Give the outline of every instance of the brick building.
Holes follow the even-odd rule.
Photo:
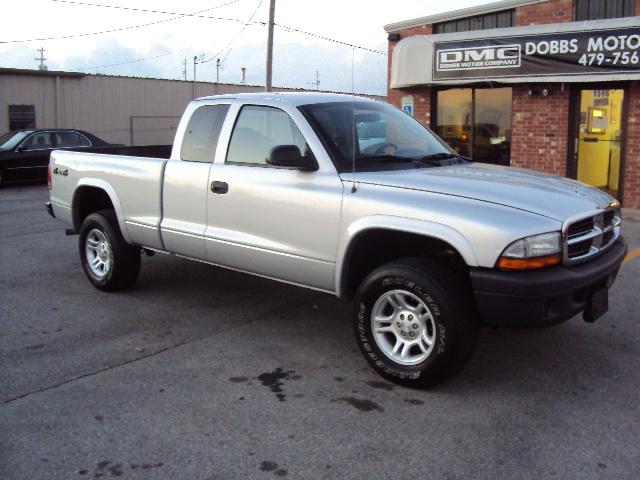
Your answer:
[[[434,130],[460,153],[477,161],[530,168],[570,177],[609,191],[627,207],[640,207],[640,16],[640,0],[505,0],[470,8],[385,25],[389,41],[388,100]]]

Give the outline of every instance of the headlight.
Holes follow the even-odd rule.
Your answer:
[[[552,232],[528,237],[515,241],[504,250],[497,263],[497,268],[508,270],[519,270],[536,269],[554,265],[561,263],[561,255],[562,249],[560,232]]]

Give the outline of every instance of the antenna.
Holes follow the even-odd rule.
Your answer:
[[[351,193],[355,193],[357,189],[355,178],[356,166],[355,168],[356,157],[355,153],[356,141],[356,133],[355,110],[354,80],[354,65],[355,47],[352,47],[351,77],[351,85],[352,107],[352,186]]]

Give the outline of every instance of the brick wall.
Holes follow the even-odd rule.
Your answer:
[[[528,96],[529,86],[514,86],[512,101],[512,125],[511,166],[529,168],[566,177],[568,138],[569,112],[570,101],[568,89],[563,92],[559,84],[540,85],[536,85],[536,89],[548,88],[550,95],[546,97],[540,95]]]
[[[628,121],[624,180],[623,203],[625,207],[640,208],[640,82],[632,82],[629,89],[628,108]]]
[[[573,0],[550,0],[548,1],[519,7],[515,9],[515,26],[522,26],[568,22],[573,21]]]
[[[414,118],[428,126],[430,125],[430,89],[427,87],[414,87],[416,88],[396,89],[388,89],[386,101],[398,107],[401,107],[401,97],[412,95],[414,98]],[[407,29],[397,32],[393,32],[400,34],[400,40],[415,35],[429,35],[433,32],[431,25],[427,25]],[[390,85],[390,80],[392,53],[393,48],[398,41],[389,41],[388,52],[388,70],[387,85]]]
[[[415,88],[393,89],[389,90],[389,93],[387,97],[387,102],[400,108],[401,106],[401,97],[410,95],[413,96],[414,102],[414,118],[415,118],[426,126],[430,126],[430,113],[431,109],[430,94],[430,87],[413,87]]]

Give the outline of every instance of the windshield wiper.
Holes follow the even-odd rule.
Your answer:
[[[439,152],[432,154],[423,156],[418,159],[421,161],[427,163],[431,165],[439,166],[459,164],[460,163],[464,163],[465,161],[462,156],[448,152]]]
[[[363,160],[381,160],[386,162],[409,163],[415,162],[417,159],[409,157],[393,155],[394,154],[384,154],[382,155],[367,155],[356,157],[356,162]]]

